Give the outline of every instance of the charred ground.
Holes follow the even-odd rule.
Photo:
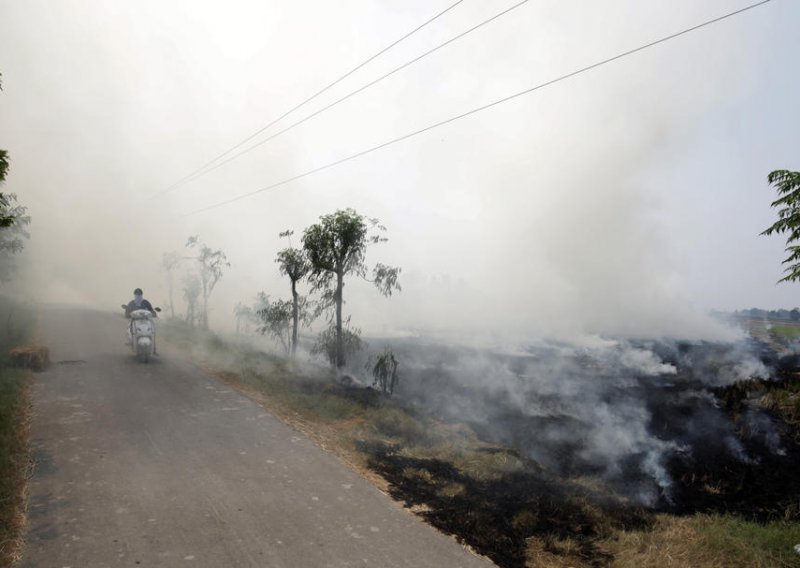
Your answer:
[[[523,465],[513,471],[471,476],[453,460],[422,456],[400,444],[370,442],[360,448],[370,456],[369,465],[389,482],[393,496],[418,511],[429,523],[459,538],[503,567],[520,567],[541,560],[559,559],[572,565],[607,566],[613,559],[601,542],[615,530],[641,530],[651,526],[657,513],[688,515],[699,513],[733,514],[752,521],[800,520],[800,437],[796,409],[800,384],[793,356],[782,356],[760,344],[761,361],[774,369],[772,379],[748,378],[722,386],[714,384],[720,376],[731,376],[731,365],[740,363],[727,346],[698,343],[676,343],[668,346],[648,345],[666,363],[674,365],[675,372],[660,376],[616,375],[620,369],[582,353],[569,368],[613,385],[599,392],[588,389],[594,403],[627,407],[636,401],[647,415],[646,428],[659,450],[658,455],[643,444],[619,455],[612,469],[587,447],[594,434],[586,416],[569,411],[570,394],[546,394],[535,401],[536,413],[510,403],[507,389],[489,393],[483,385],[466,385],[448,372],[447,364],[422,374],[426,388],[404,383],[410,413],[430,408],[439,420],[468,423],[481,443],[495,445],[480,451],[515,454]],[[473,400],[483,400],[479,412],[468,413],[455,401]],[[510,362],[524,382],[531,367],[519,360]],[[661,459],[663,481],[653,479],[660,469],[647,463]],[[429,396],[433,380],[441,400]],[[437,440],[417,440],[413,443],[435,445]]]

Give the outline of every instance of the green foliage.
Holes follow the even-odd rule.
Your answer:
[[[0,193],[0,280],[8,280],[15,267],[12,259],[13,255],[21,251],[23,247],[23,240],[29,237],[26,228],[30,223],[30,218],[27,214],[27,208],[18,204],[16,195],[12,193]],[[10,161],[8,151],[0,148],[0,184],[4,183],[10,167]]]
[[[0,183],[4,182],[7,176],[8,171],[10,164],[8,153],[6,150],[0,149]]]
[[[26,227],[30,224],[31,220],[27,213],[27,208],[17,205],[17,198],[15,194],[0,194],[0,281],[9,280],[16,268],[13,257],[24,248],[24,240],[29,237]]]
[[[310,265],[306,256],[303,250],[290,247],[279,251],[275,262],[279,264],[279,269],[282,275],[288,276],[293,285],[303,279],[310,270]]]
[[[377,219],[369,219],[349,208],[327,215],[320,216],[320,221],[305,230],[302,238],[303,246],[311,266],[308,277],[313,291],[321,293],[322,301],[320,305],[322,309],[333,308],[333,314],[336,352],[332,364],[340,368],[344,366],[346,360],[344,331],[342,325],[343,290],[345,276],[353,274],[366,279],[367,271],[365,256],[368,245],[387,241],[380,233],[386,230]],[[373,281],[383,295],[390,296],[393,289],[400,289],[396,279],[401,269],[378,264],[373,271]]]
[[[345,275],[351,273],[365,275],[364,255],[366,250],[368,226],[365,218],[352,209],[344,209],[332,214],[320,216],[320,222],[306,228],[301,241],[312,265],[311,275],[313,284],[318,288],[327,287],[333,277],[337,274]]]
[[[377,263],[373,270],[373,282],[383,296],[391,297],[393,290],[401,291],[401,287],[397,281],[401,269],[398,267],[390,267],[380,263]]]
[[[22,248],[22,239],[29,237],[24,228],[30,223],[30,217],[26,215],[27,209],[17,204],[17,198],[15,194],[5,194],[0,191],[0,256],[0,277],[5,279],[13,267],[9,266],[9,255],[19,252]],[[4,183],[10,167],[10,158],[7,150],[0,148],[0,185]],[[3,87],[0,83],[0,91]]]
[[[389,396],[393,393],[395,387],[399,381],[399,377],[397,373],[398,362],[394,355],[393,351],[387,347],[377,358],[371,370],[374,378],[374,385],[379,386],[383,394]]]
[[[293,302],[288,300],[277,300],[266,303],[268,304],[256,312],[260,325],[258,329],[259,333],[268,335],[279,341],[287,354],[291,353],[292,345]]]
[[[305,299],[300,296],[297,291],[297,284],[311,271],[311,266],[305,251],[291,246],[291,236],[294,231],[287,230],[279,234],[279,236],[288,238],[290,246],[280,251],[276,258],[281,274],[288,276],[291,284],[292,304],[292,330],[290,338],[290,352],[292,356],[296,353],[298,338],[298,328],[301,320],[307,323],[310,315],[305,311]]]
[[[783,234],[788,234],[786,241],[786,252],[790,254],[782,263],[787,266],[784,271],[786,275],[778,281],[780,282],[800,280],[800,246],[791,244],[800,239],[800,173],[787,170],[775,170],[768,175],[768,183],[776,188],[779,198],[771,203],[771,207],[778,208],[778,220],[760,234],[769,236],[774,233]]]
[[[364,344],[360,337],[360,329],[355,328],[343,327],[341,334],[341,343],[338,339],[335,327],[331,326],[319,334],[314,344],[311,349],[312,354],[325,356],[332,366],[337,366],[338,355],[340,346],[343,354],[346,358],[359,351],[363,348]]]

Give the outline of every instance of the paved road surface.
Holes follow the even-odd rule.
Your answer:
[[[91,311],[50,309],[43,315],[43,335],[55,364],[35,381],[32,438],[35,471],[30,484],[29,525],[22,567],[90,568],[111,566],[255,567],[483,567],[492,566],[418,520],[299,433],[276,420],[255,403],[228,388],[172,353],[146,365],[138,363],[122,343],[124,319]]]

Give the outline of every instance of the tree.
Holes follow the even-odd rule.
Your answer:
[[[334,365],[341,369],[345,364],[345,355],[342,316],[344,277],[353,273],[365,279],[368,271],[365,259],[367,246],[388,240],[376,233],[370,234],[370,230],[381,232],[386,230],[377,219],[368,219],[349,208],[328,215],[320,216],[320,222],[307,228],[302,236],[303,245],[311,265],[309,276],[313,291],[322,293],[323,305],[332,306],[333,310],[335,349]],[[383,295],[390,297],[393,290],[401,290],[397,280],[400,269],[378,264],[372,270],[372,281]]]
[[[180,255],[176,252],[169,252],[167,253],[163,253],[162,257],[161,268],[166,272],[167,276],[169,299],[170,314],[171,320],[175,318],[174,285],[174,273],[182,260]]]
[[[271,301],[271,303],[265,295],[262,307],[256,313],[260,323],[258,330],[261,334],[270,336],[279,341],[286,354],[291,353],[292,347],[292,315],[293,313],[292,302],[288,300],[279,300]]]
[[[311,353],[315,355],[322,355],[329,361],[332,366],[337,366],[337,362],[342,360],[341,355],[345,358],[359,351],[364,347],[365,343],[360,336],[360,329],[356,328],[352,328],[348,326],[349,322],[345,322],[340,335],[337,335],[335,327],[330,326],[320,333],[311,348]]]
[[[222,276],[223,268],[230,266],[226,256],[221,249],[214,250],[203,243],[198,236],[192,236],[187,240],[186,247],[192,249],[196,248],[198,251],[198,257],[188,257],[198,262],[198,271],[200,279],[202,295],[202,310],[200,314],[200,327],[205,330],[208,330],[208,299],[216,285]]]
[[[790,255],[781,263],[788,266],[784,269],[785,276],[778,282],[795,281],[800,280],[800,245],[792,244],[800,240],[800,173],[787,170],[775,170],[768,175],[768,183],[777,189],[779,198],[771,203],[771,207],[778,208],[778,220],[760,234],[769,236],[775,233],[781,234],[788,233],[786,241],[786,251]]]
[[[233,310],[236,322],[236,336],[243,332],[248,334],[249,332],[250,325],[255,316],[253,308],[244,304],[238,301]]]
[[[199,277],[195,274],[188,274],[183,281],[183,295],[187,305],[186,320],[189,326],[194,327],[197,319],[197,305],[201,291],[201,285]]]
[[[292,304],[292,329],[290,353],[293,357],[296,353],[298,339],[298,327],[301,314],[301,306],[302,300],[297,291],[297,283],[303,279],[309,272],[311,268],[310,264],[304,250],[295,248],[291,246],[291,237],[293,231],[286,230],[278,235],[281,237],[288,237],[290,247],[280,250],[275,261],[279,264],[279,269],[282,274],[288,276],[291,282]]]
[[[0,280],[7,279],[14,267],[11,261],[11,256],[21,251],[23,247],[23,240],[29,236],[25,228],[30,224],[30,218],[27,214],[27,208],[18,204],[16,194],[8,194],[0,192]],[[0,148],[0,185],[4,184],[10,165],[9,153],[5,150]],[[0,74],[0,90],[2,90],[2,74]]]

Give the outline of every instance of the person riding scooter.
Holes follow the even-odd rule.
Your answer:
[[[143,297],[143,292],[141,288],[136,288],[134,291],[134,299],[129,302],[125,308],[125,318],[131,318],[131,312],[142,309],[147,310],[151,313],[153,317],[157,317],[157,314],[151,303]],[[128,335],[129,343],[132,339],[133,333],[133,321],[131,321],[129,328],[129,333]],[[155,331],[153,331],[153,354],[157,355],[155,340]]]
[[[146,309],[150,311],[154,317],[157,317],[156,312],[149,301],[144,299],[142,289],[137,287],[134,291],[134,299],[128,303],[125,309],[125,317],[130,319],[130,312],[137,309]]]

